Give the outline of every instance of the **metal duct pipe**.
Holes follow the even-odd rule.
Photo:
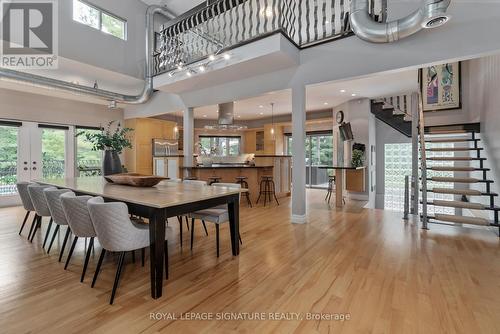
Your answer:
[[[386,43],[393,42],[411,35],[419,31],[423,28],[434,28],[443,25],[448,21],[450,17],[446,15],[446,11],[450,4],[451,0],[424,0],[422,6],[417,10],[405,17],[398,20],[383,23],[375,22],[370,16],[368,10],[368,0],[352,0],[351,5],[350,23],[353,30],[356,35],[363,40],[375,43]]]
[[[142,92],[138,95],[127,95],[100,89],[71,83],[65,81],[13,70],[10,69],[0,68],[0,79],[5,78],[14,81],[48,89],[54,89],[61,90],[80,95],[86,95],[120,103],[131,104],[139,104],[147,102],[153,93],[153,56],[154,34],[154,14],[160,14],[170,19],[176,16],[164,7],[158,6],[148,6],[146,16],[146,22],[145,69],[144,87]]]

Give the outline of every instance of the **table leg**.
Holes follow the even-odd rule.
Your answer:
[[[230,231],[230,236],[231,240],[232,252],[233,256],[239,255],[239,195],[234,195],[229,198],[228,204],[229,219]]]
[[[335,199],[336,207],[342,207],[343,205],[343,170],[339,169],[335,169],[335,185],[336,197]]]
[[[151,286],[151,295],[154,300],[162,296],[163,276],[164,251],[165,237],[165,229],[166,213],[164,209],[152,209],[149,219],[150,219],[149,225],[150,233],[150,264]]]

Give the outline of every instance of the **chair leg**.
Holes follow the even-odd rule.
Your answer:
[[[279,207],[279,202],[276,195],[275,188],[275,184],[273,180],[271,184],[272,188],[272,193],[277,204]]]
[[[30,213],[30,211],[27,211],[23,221],[22,225],[18,234],[21,235],[21,234],[23,230],[25,225]]]
[[[264,187],[264,207],[266,206],[268,195],[268,182],[265,182]]]
[[[51,217],[49,222],[45,238],[44,237],[44,241],[42,247],[43,248],[45,248],[46,243],[48,239],[48,237],[50,233],[53,221],[52,217]]]
[[[91,237],[90,240],[89,245],[87,250],[83,268],[81,277],[80,282],[83,282],[86,272],[88,264],[93,246],[94,241],[94,237]]]
[[[37,230],[40,228],[42,220],[42,217],[40,216],[37,217],[37,223],[36,221],[35,227],[31,236],[30,242],[32,243],[35,235],[36,235]]]
[[[219,224],[215,224],[216,228],[216,243],[217,253],[217,257],[219,257]]]
[[[260,182],[259,191],[259,195],[257,199],[256,204],[257,205],[261,197],[263,191],[262,184],[263,186],[263,181]]]
[[[63,242],[63,243],[61,248],[59,257],[58,262],[62,262],[61,261],[66,245],[67,241],[69,237],[71,231],[70,230],[69,226],[68,225],[66,232]]]
[[[35,212],[35,216],[33,218],[30,229],[28,236],[28,238],[26,239],[30,240],[30,238],[35,226],[38,221],[38,216]]]
[[[250,208],[252,208],[252,204],[248,193],[245,193],[247,201],[248,204]]]
[[[192,218],[191,227],[191,238],[190,247],[191,251],[193,249],[194,233],[194,224],[195,220],[196,219]]]
[[[79,237],[75,236],[72,244],[70,248],[70,249],[64,268],[64,270],[66,270],[70,261],[72,255],[77,242],[78,238]]]
[[[127,252],[121,252],[120,254],[119,261],[116,273],[114,282],[111,296],[110,301],[110,305],[112,305],[114,300],[120,277],[123,265],[125,254]]]
[[[93,288],[95,284],[101,267],[103,260],[105,256],[106,250],[103,248],[101,251],[100,255],[96,268],[92,282],[91,287]]]
[[[208,235],[208,233],[206,225],[204,220],[202,220],[202,222],[206,235],[207,237]]]
[[[164,257],[165,261],[165,276],[167,281],[169,278],[169,267],[168,250],[168,240],[165,240],[165,253]]]
[[[135,250],[133,250],[132,252],[131,250],[132,263],[135,263]]]
[[[239,241],[242,246],[242,241],[241,236],[242,235],[238,234]]]
[[[49,254],[55,239],[55,238],[59,231],[60,227],[60,225],[56,224],[56,225],[53,235],[51,239],[51,243],[50,241],[48,249],[47,251],[47,254]]]
[[[179,227],[180,241],[180,245],[182,249],[183,243],[183,225],[182,216],[179,221]]]
[[[144,267],[145,261],[145,248],[142,248],[141,251],[141,266]]]
[[[187,229],[189,232],[189,221],[187,215],[185,218]]]

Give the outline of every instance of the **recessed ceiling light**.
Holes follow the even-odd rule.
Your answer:
[[[324,102],[324,105],[328,105],[329,103],[328,102]]]
[[[225,60],[229,60],[231,58],[230,54],[226,53],[223,55],[223,57]]]
[[[170,72],[168,73],[169,77],[173,77],[174,73],[173,75],[173,72]]]
[[[345,89],[341,89],[340,91],[341,93],[345,93],[347,91]]]
[[[263,108],[264,106],[263,105],[259,105],[259,108]]]
[[[358,94],[352,93],[351,96],[353,96],[353,97],[357,95]]]
[[[328,24],[330,22],[327,20],[326,19],[325,24]]]
[[[209,57],[208,57],[210,61],[214,61],[215,59],[215,55],[211,54],[213,55],[209,55]]]
[[[241,118],[241,116],[239,115],[237,115],[237,118]]]
[[[265,113],[261,112],[260,111],[260,115],[263,115]]]
[[[183,68],[181,64],[180,63],[177,67],[178,70],[182,70]]]
[[[204,118],[208,117],[206,116],[208,115],[203,115]]]
[[[187,76],[191,77],[192,75],[191,71],[188,71],[187,74]]]
[[[205,66],[203,65],[199,66],[200,73],[201,72],[205,72],[206,70]]]

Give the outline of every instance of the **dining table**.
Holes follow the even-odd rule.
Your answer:
[[[125,203],[128,207],[129,213],[135,215],[149,219],[150,251],[151,296],[154,300],[162,296],[164,264],[164,248],[166,223],[168,218],[184,215],[200,210],[227,204],[228,210],[232,256],[239,256],[239,201],[240,193],[246,190],[226,187],[217,187],[205,186],[201,187],[197,185],[172,182],[164,182],[152,187],[135,187],[107,182],[102,176],[95,177],[55,178],[46,178],[33,181],[41,184],[50,185],[62,189],[68,189],[80,195],[102,196],[106,202],[119,201]]]

